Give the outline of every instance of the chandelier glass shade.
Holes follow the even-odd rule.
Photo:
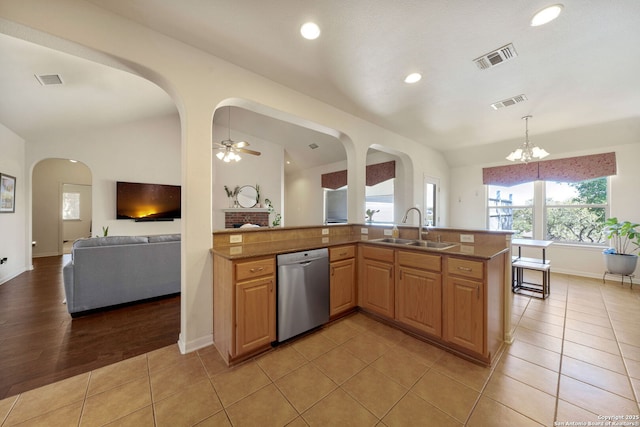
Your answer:
[[[525,140],[521,148],[519,148],[514,151],[507,156],[506,159],[512,161],[519,161],[527,163],[533,160],[539,160],[549,155],[547,151],[537,146],[532,146],[529,140],[528,133],[528,119],[533,117],[529,115],[521,118],[525,119],[526,127]]]

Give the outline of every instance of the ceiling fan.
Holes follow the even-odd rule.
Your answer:
[[[225,162],[238,161],[242,158],[238,153],[243,153],[260,156],[260,152],[244,148],[250,145],[247,141],[242,141],[234,142],[230,137],[230,113],[231,115],[230,107],[228,107],[228,139],[213,144],[217,146],[219,151],[216,155],[217,158]]]

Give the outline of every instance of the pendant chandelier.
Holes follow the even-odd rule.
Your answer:
[[[528,133],[528,119],[532,117],[531,115],[528,115],[521,118],[525,120],[526,126],[525,141],[521,147],[511,153],[506,159],[512,161],[519,161],[527,163],[533,160],[539,160],[549,155],[547,151],[537,146],[532,146],[529,140]]]

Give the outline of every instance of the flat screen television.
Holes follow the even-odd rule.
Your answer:
[[[117,219],[133,219],[137,221],[169,221],[177,218],[181,218],[181,187],[174,185],[153,184],[126,182],[117,181],[116,213]]]

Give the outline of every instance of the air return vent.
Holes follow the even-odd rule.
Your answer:
[[[319,146],[315,143],[311,143],[310,145],[309,143],[309,147],[312,149],[317,149]]]
[[[512,59],[517,56],[517,52],[511,43],[496,50],[477,58],[473,60],[480,69],[487,69]]]
[[[40,84],[44,86],[47,85],[59,85],[63,84],[63,82],[60,75],[58,74],[51,74],[49,75],[35,75],[36,78]]]
[[[490,105],[495,110],[497,110],[501,108],[510,106],[523,102],[527,100],[527,97],[523,94],[499,101]]]

